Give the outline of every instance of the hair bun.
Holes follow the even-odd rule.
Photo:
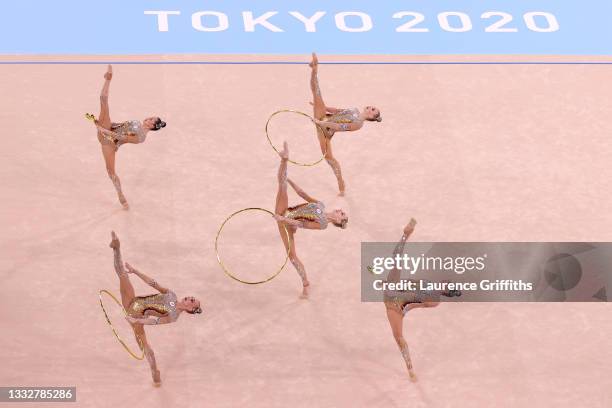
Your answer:
[[[202,309],[200,307],[196,307],[198,308],[194,309],[194,313],[199,314],[203,313],[202,312]]]
[[[375,120],[378,122],[382,122],[382,117],[380,116]]]
[[[159,118],[158,117],[156,121],[155,121],[153,130],[159,130],[162,128],[166,127],[166,122],[163,121]]]

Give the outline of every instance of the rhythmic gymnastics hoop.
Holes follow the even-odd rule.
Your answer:
[[[134,353],[126,344],[120,337],[111,322],[105,309],[102,299],[102,295],[105,294],[109,296],[113,301],[119,305],[126,316],[127,316],[127,312],[120,302],[112,293],[104,289],[99,291],[99,295],[100,305],[108,324],[111,328],[115,336],[119,342],[123,347],[134,359],[139,360],[143,360],[145,355],[143,346],[141,341],[137,336],[137,340],[140,350],[143,352],[140,356]]]
[[[224,220],[217,232],[215,240],[215,250],[218,262],[225,274],[231,278],[243,284],[253,285],[265,283],[273,279],[280,274],[286,265],[289,259],[290,248],[291,244],[291,238],[286,226],[283,223],[283,228],[287,237],[288,243],[286,258],[280,268],[272,275],[260,281],[248,281],[237,277],[226,267],[221,258],[218,247],[219,238],[226,223],[235,216],[241,213],[249,211],[261,211],[274,216],[274,213],[264,208],[252,207],[239,210],[233,213]]]
[[[315,122],[313,118],[309,115],[303,112],[289,109],[285,109],[274,112],[268,119],[266,123],[265,129],[266,137],[269,143],[276,153],[281,153],[273,143],[269,136],[269,125],[273,117],[281,113],[295,113],[309,118],[322,133],[325,137],[326,133],[320,125]],[[318,164],[324,160],[326,152],[324,152],[321,158],[316,161],[311,163],[307,163],[299,162],[289,159],[288,160],[290,163],[301,166],[308,167],[314,166]]]

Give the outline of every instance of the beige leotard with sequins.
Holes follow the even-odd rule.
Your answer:
[[[130,120],[119,123],[112,123],[109,130],[99,130],[99,134],[103,137],[99,138],[100,142],[104,144],[113,145],[117,148],[123,144],[125,144],[129,135],[134,135],[137,137],[138,143],[143,143],[146,139],[146,133],[143,128],[141,122],[136,120]]]
[[[348,125],[354,123],[362,123],[363,121],[360,117],[360,111],[356,108],[350,108],[348,109],[342,109],[335,113],[326,115],[325,121],[341,124],[342,130],[348,130]]]
[[[384,303],[386,307],[395,310],[403,315],[405,315],[408,309],[405,307],[412,303],[439,302],[440,294],[434,291],[419,290],[411,291],[389,291],[384,292]]]
[[[173,321],[177,319],[179,314],[176,309],[177,303],[177,298],[175,293],[171,291],[164,293],[160,293],[153,295],[135,297],[131,303],[127,311],[130,316],[135,317],[140,317],[144,316],[147,310],[151,310],[168,317]]]
[[[127,136],[131,134],[136,135],[139,143],[143,143],[146,139],[146,134],[143,129],[140,121],[135,120],[131,120],[120,123],[111,123],[111,131],[115,132],[118,136],[116,144],[119,147],[127,141]]]
[[[310,221],[318,222],[322,230],[327,227],[328,223],[327,219],[325,215],[325,205],[321,202],[310,202],[289,209],[285,212],[285,217],[290,218],[295,220]]]

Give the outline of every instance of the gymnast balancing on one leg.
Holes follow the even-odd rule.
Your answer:
[[[307,298],[309,283],[304,266],[297,256],[294,236],[298,228],[321,230],[326,228],[329,222],[342,229],[346,228],[348,221],[346,213],[340,209],[326,212],[324,204],[306,193],[292,181],[287,178],[287,164],[289,153],[286,141],[280,154],[281,160],[278,172],[278,190],[276,199],[275,216],[284,245],[289,254],[289,258],[296,269],[302,280],[303,287],[302,298]],[[288,207],[287,183],[289,183],[296,193],[307,202],[293,207]],[[289,237],[285,234],[286,225]]]
[[[166,126],[166,123],[162,121],[159,117],[150,117],[145,119],[141,122],[136,120],[131,120],[120,123],[111,122],[109,110],[109,89],[113,74],[111,65],[108,65],[107,71],[104,75],[105,81],[100,96],[100,103],[101,107],[100,114],[97,121],[93,115],[87,115],[88,118],[93,120],[98,131],[97,136],[101,145],[102,151],[106,165],[107,172],[117,192],[119,201],[126,210],[130,207],[122,191],[120,181],[115,171],[115,156],[117,151],[120,146],[126,143],[132,143],[136,144],[144,142],[149,131],[156,131]]]
[[[310,84],[313,97],[313,116],[317,124],[324,130],[325,134],[317,127],[317,134],[322,152],[325,156],[326,160],[331,167],[337,179],[340,196],[344,195],[345,191],[345,183],[343,179],[339,162],[333,155],[331,143],[331,139],[335,132],[342,131],[355,131],[360,129],[363,125],[364,121],[382,121],[381,114],[378,108],[371,106],[364,107],[361,112],[357,108],[341,109],[326,106],[323,100],[320,89],[318,79],[318,60],[316,54],[312,53],[312,60],[309,65],[311,68],[311,77]]]
[[[387,317],[392,330],[393,335],[403,357],[411,380],[415,382],[417,378],[414,371],[409,352],[408,345],[403,336],[403,319],[406,313],[412,309],[426,307],[426,308],[438,306],[440,295],[448,297],[460,296],[462,292],[454,290],[442,292],[418,290],[419,291],[387,291],[384,295]],[[408,224],[404,227],[403,234],[394,251],[393,256],[403,253],[404,248],[407,240],[413,232],[416,225],[416,221],[413,217]],[[389,274],[387,282],[399,282],[400,278],[400,271],[395,268]]]
[[[112,240],[109,246],[113,249],[115,269],[120,282],[121,303],[128,314],[126,318],[132,327],[137,341],[142,347],[150,368],[155,386],[161,384],[160,372],[157,367],[154,353],[147,340],[143,325],[152,325],[174,323],[183,311],[192,314],[201,314],[200,302],[195,297],[185,297],[178,301],[174,292],[160,285],[154,280],[125,263],[125,270],[122,260],[120,249],[120,242],[116,234],[112,231]],[[158,294],[145,296],[135,296],[135,292],[129,278],[128,274],[135,274],[147,284],[159,292]]]

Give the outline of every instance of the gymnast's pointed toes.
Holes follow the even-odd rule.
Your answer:
[[[107,67],[107,70],[104,75],[105,80],[111,81],[113,73],[112,67],[113,66],[109,64]]]
[[[318,64],[318,58],[315,52],[312,52],[311,57],[311,61],[309,64],[310,67],[312,68],[316,68]]]
[[[120,242],[115,232],[113,231],[111,231],[111,235],[112,239],[109,245],[110,248],[114,249],[118,249],[120,246]]]
[[[129,210],[129,205],[126,198],[125,198],[122,193],[119,197],[119,200],[124,210]]]
[[[283,143],[283,150],[277,153],[279,154],[279,155],[283,161],[288,160],[289,156],[289,151],[288,144],[285,140]]]
[[[159,370],[157,370],[153,373],[152,378],[153,376],[153,385],[156,387],[160,387],[162,383],[161,379],[161,375]]]
[[[300,296],[299,297],[300,299],[307,300],[309,297],[309,282],[307,285],[303,286],[303,290]]]

